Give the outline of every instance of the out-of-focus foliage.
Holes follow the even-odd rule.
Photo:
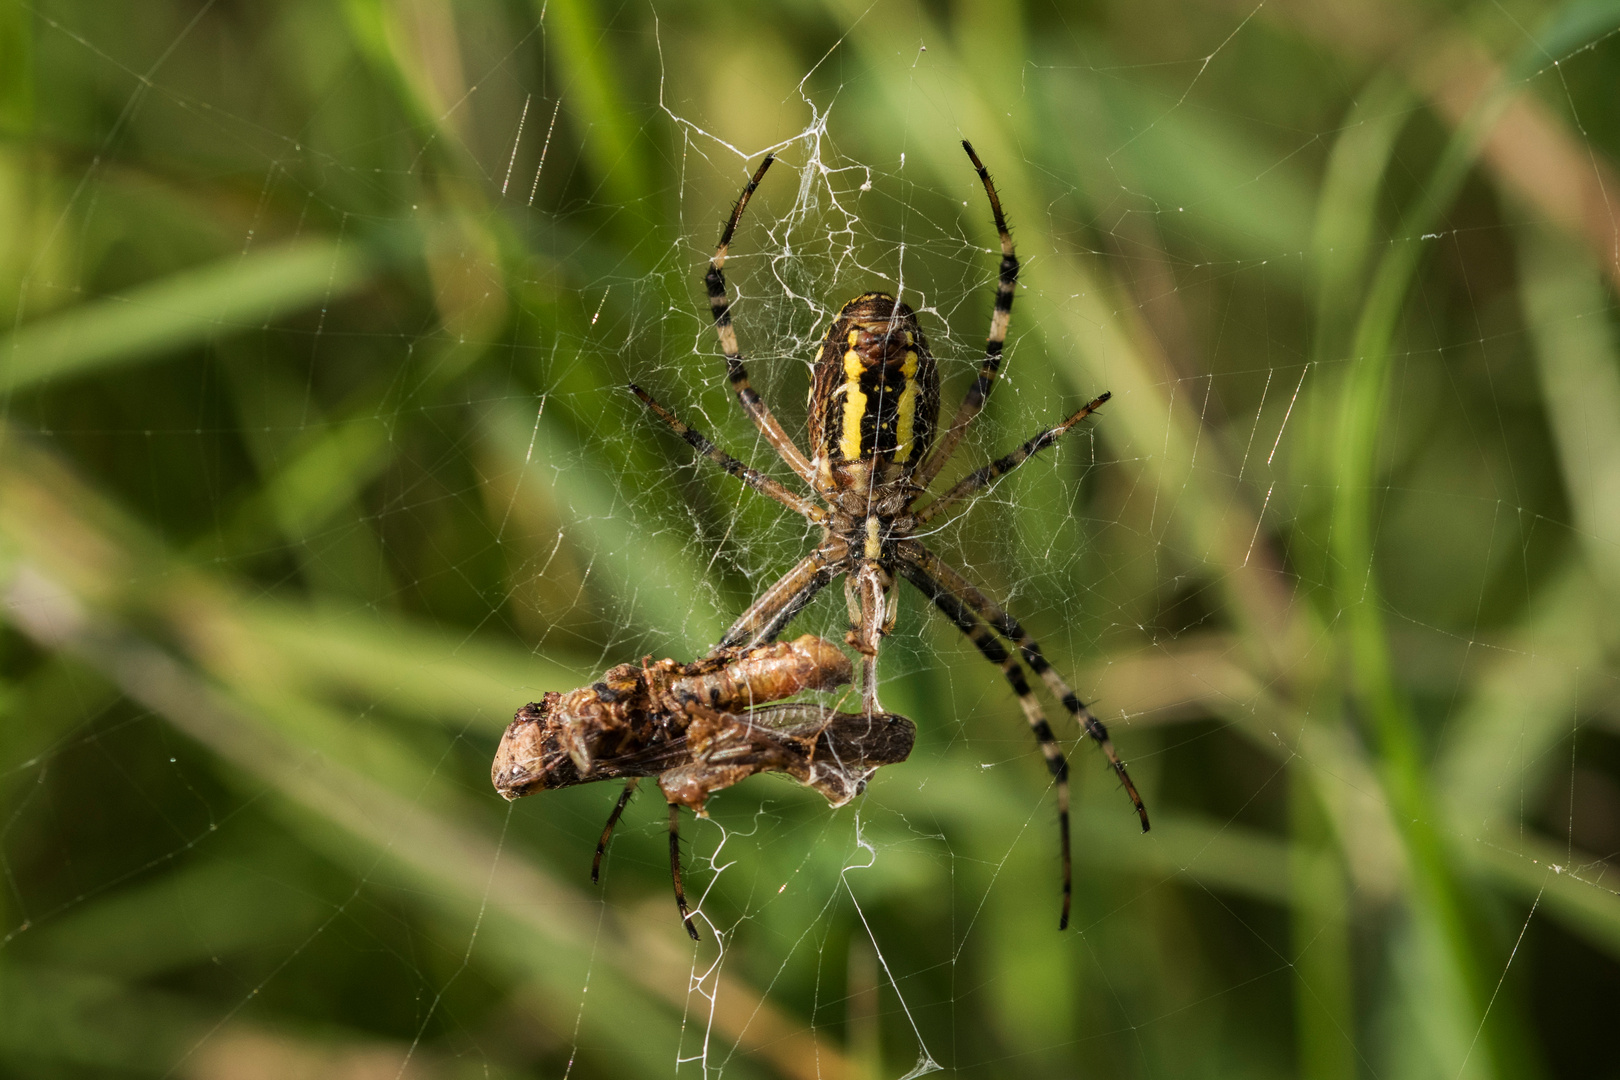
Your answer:
[[[1620,990],[1620,667],[1620,360],[1613,325],[1620,272],[1620,2],[1405,4],[1384,0],[709,4],[515,0],[0,0],[0,1076],[379,1076],[895,1076],[928,1059],[961,1076],[1587,1077],[1617,1075],[1610,1031]],[[634,803],[596,892],[584,872],[614,791],[600,785],[502,804],[486,780],[497,734],[518,705],[644,654],[695,656],[811,540],[654,425],[619,388],[634,377],[760,467],[775,463],[727,398],[698,278],[751,156],[781,150],[728,267],[757,381],[802,435],[805,348],[825,307],[867,287],[922,289],[955,407],[988,321],[994,238],[960,139],[991,165],[1026,262],[1006,380],[964,457],[1000,452],[1102,388],[1115,395],[1085,435],[1011,479],[937,542],[1017,610],[1107,720],[1155,815],[1148,837],[1076,735],[1076,929],[1058,934],[1052,793],[1005,683],[911,591],[885,653],[884,705],[918,720],[914,759],[883,771],[855,815],[770,778],[738,786],[689,834],[689,872],[712,931],[692,950],[669,901],[662,812]],[[843,633],[836,595],[801,617],[805,629]]]

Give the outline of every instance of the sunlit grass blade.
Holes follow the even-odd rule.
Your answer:
[[[1614,304],[1584,246],[1544,226],[1526,225],[1519,230],[1520,292],[1532,341],[1545,409],[1550,422],[1582,553],[1592,572],[1614,596],[1620,597],[1620,482],[1620,351],[1607,315]]]
[[[1446,809],[1460,827],[1471,830],[1488,823],[1516,820],[1525,812],[1524,798],[1569,769],[1567,756],[1554,751],[1571,736],[1583,702],[1592,691],[1592,679],[1580,676],[1601,671],[1610,645],[1606,629],[1606,606],[1585,569],[1569,566],[1543,585],[1513,629],[1493,652],[1479,662],[1467,698],[1451,721],[1432,774]]]
[[[1274,147],[1260,144],[1236,125],[1201,110],[1175,107],[1179,89],[1171,85],[1152,95],[1138,81],[1101,79],[1094,101],[1109,112],[1110,128],[1083,114],[1066,116],[1073,137],[1093,155],[1108,155],[1086,172],[1100,187],[1109,181],[1145,196],[1161,231],[1205,240],[1225,256],[1275,262],[1279,280],[1291,284],[1301,280],[1279,253],[1305,250],[1311,229],[1312,209],[1308,178],[1294,161],[1277,159]],[[1040,79],[1042,92],[1050,96],[1056,110],[1073,97],[1064,72],[1058,71]]]
[[[358,421],[336,427],[313,441],[265,483],[261,496],[287,537],[303,539],[340,509],[350,504],[364,482],[369,481],[388,459],[391,451],[388,428],[378,419]]]
[[[18,944],[18,951],[49,963],[51,967],[118,977],[127,980],[145,978],[253,949],[275,948],[309,938],[334,909],[284,876],[280,885],[236,859],[215,859],[118,889],[46,922]],[[282,852],[262,848],[263,863],[287,874],[296,864]]]
[[[1174,879],[1241,896],[1284,904],[1290,902],[1289,860],[1298,856],[1310,876],[1318,873],[1321,860],[1331,861],[1335,856],[1308,850],[1294,852],[1286,842],[1260,832],[1189,815],[1168,815],[1169,828],[1155,822],[1154,831],[1144,840],[1128,816],[1107,813],[1108,808],[1118,809],[1118,792],[1106,790],[1086,799],[1087,813],[1075,815],[1077,865],[1095,872],[1128,872],[1141,880]],[[1051,826],[1046,813],[1030,819],[1030,804],[1039,798],[1028,781],[1035,771],[1012,768],[991,771],[967,761],[947,761],[931,768],[931,775],[943,779],[916,792],[897,784],[884,790],[885,805],[954,824],[953,836],[971,848],[982,847],[985,858],[1005,846],[1005,838],[1029,829],[1043,830]],[[1046,837],[1038,834],[1027,842],[1044,851]],[[1100,768],[1095,779],[1100,789],[1105,783]],[[1090,758],[1077,755],[1076,761],[1091,765]],[[1028,888],[1039,889],[1038,881],[1032,879]],[[1049,868],[1043,866],[1037,871],[1044,877]]]
[[[404,5],[375,0],[343,0],[342,10],[357,49],[392,86],[405,113],[420,127],[434,156],[445,154],[455,158],[461,131],[466,127],[466,88],[462,82],[453,8],[449,4],[428,3]],[[432,146],[434,135],[446,136],[444,144]]]
[[[591,669],[597,657],[572,653],[550,646],[534,654],[492,641],[400,619],[382,620],[337,606],[313,609],[261,602],[242,609],[239,615],[252,627],[255,641],[272,649],[288,678],[324,697],[358,696],[401,716],[431,719],[457,731],[470,726],[486,735],[503,729],[520,703],[539,699],[546,690],[562,690],[583,684],[600,673]]]
[[[548,54],[563,74],[563,106],[579,125],[584,155],[609,194],[610,201],[621,207],[621,215],[649,195],[649,185],[637,132],[624,99],[617,60],[606,47],[608,35],[597,14],[597,6],[589,0],[534,0],[532,7],[538,17],[542,13]]]
[[[47,380],[57,381],[142,361],[233,334],[261,331],[266,323],[291,314],[329,304],[365,284],[374,272],[374,261],[360,244],[310,238],[255,250],[132,289],[118,296],[101,298],[50,314],[0,339],[0,392],[15,392]]]
[[[1316,310],[1315,359],[1334,360],[1347,352],[1374,247],[1384,180],[1398,136],[1410,118],[1411,95],[1391,74],[1379,74],[1357,99],[1335,141],[1321,185],[1312,239],[1313,289]]]

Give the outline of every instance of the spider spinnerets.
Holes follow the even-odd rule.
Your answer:
[[[991,326],[980,371],[938,444],[934,445],[940,402],[938,370],[912,308],[883,292],[867,292],[844,305],[827,332],[811,376],[808,459],[750,385],[733,326],[723,268],[738,221],[774,158],[767,156],[738,199],[704,279],[733,392],[764,438],[817,498],[809,499],[738,460],[686,425],[634,383],[629,388],[692,447],[750,486],[823,528],[821,544],[760,595],[719,641],[715,653],[771,642],[822,589],[842,575],[851,625],[847,641],[861,656],[864,714],[881,715],[875,666],[882,638],[894,628],[895,612],[890,595],[897,577],[906,579],[926,595],[1010,682],[1054,777],[1060,820],[1062,872],[1062,928],[1067,926],[1071,902],[1068,762],[1024,674],[1026,663],[1104,753],[1135,807],[1144,833],[1150,826],[1145,808],[1104,727],[1047,661],[1040,647],[1000,605],[915,538],[921,528],[1046,448],[1108,400],[1106,392],[1010,453],[976,469],[921,508],[916,505],[957,448],[996,384],[1020,266],[995,187],[969,142],[963,141],[992,209],[1002,252]]]

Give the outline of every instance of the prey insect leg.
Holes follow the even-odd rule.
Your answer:
[[[637,787],[640,778],[632,777],[627,780],[614,808],[609,817],[599,840],[592,863],[591,878],[593,884],[599,882],[599,874],[605,851],[613,831],[621,817]]]
[[[681,869],[679,827],[679,804],[669,803],[669,845],[671,870],[675,896],[681,918],[690,937],[695,941],[701,941],[701,937],[696,929],[690,916],[682,881]]]

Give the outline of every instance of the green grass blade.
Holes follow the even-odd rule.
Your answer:
[[[1278,161],[1273,147],[1259,145],[1240,129],[1200,110],[1174,108],[1172,95],[1150,95],[1132,81],[1104,80],[1101,100],[1111,107],[1116,128],[1105,140],[1081,140],[1092,154],[1111,148],[1106,170],[1089,170],[1100,179],[1111,172],[1114,182],[1147,196],[1170,221],[1168,226],[1207,238],[1220,251],[1255,260],[1275,259],[1282,270],[1289,260],[1277,258],[1280,252],[1298,252],[1308,246],[1313,217],[1308,179],[1292,160]],[[1049,88],[1056,104],[1070,99],[1055,78]],[[1077,129],[1085,120],[1074,116],[1065,126]],[[1299,281],[1295,274],[1285,273],[1285,280]]]
[[[502,731],[517,707],[549,690],[565,690],[586,683],[600,673],[592,669],[597,655],[577,655],[549,647],[539,656],[508,645],[453,633],[402,618],[382,620],[341,607],[315,608],[263,602],[244,607],[241,617],[250,625],[254,640],[269,647],[282,671],[277,677],[293,680],[321,697],[357,697],[404,717],[431,719],[458,731],[471,726],[486,734]]]
[[[262,331],[264,324],[294,313],[330,303],[364,285],[374,272],[372,261],[358,244],[308,238],[264,248],[129,290],[123,295],[97,299],[37,320],[0,339],[0,392],[14,393],[43,381],[79,377],[196,347],[224,335]]]
[[[627,533],[623,526],[625,480],[609,472],[541,407],[535,415],[525,416],[512,407],[499,410],[490,418],[488,435],[505,468],[521,470],[522,478],[516,497],[525,497],[522,485],[535,485],[557,501],[569,523],[569,539],[593,568],[592,577],[598,595],[614,598],[628,624],[648,628],[664,639],[688,643],[684,652],[717,641],[725,626],[705,584],[696,574],[686,538],[674,530],[648,528],[639,533]]]
[[[548,55],[562,73],[562,101],[569,115],[578,122],[585,157],[604,186],[607,201],[627,209],[645,199],[650,189],[641,147],[619,81],[619,74],[628,70],[621,59],[608,53],[608,37],[593,0],[532,0],[536,14],[543,12]]]
[[[32,23],[35,16],[31,9],[21,3],[8,3],[0,7],[0,135],[16,137],[29,133],[34,125],[34,96]]]
[[[1476,949],[1465,899],[1439,833],[1439,812],[1418,741],[1415,718],[1394,674],[1373,564],[1373,494],[1377,490],[1379,435],[1399,320],[1427,246],[1418,237],[1432,230],[1459,190],[1491,127],[1522,87],[1506,75],[1484,94],[1468,119],[1458,127],[1400,225],[1396,241],[1379,264],[1357,326],[1351,353],[1354,359],[1341,400],[1332,544],[1339,566],[1337,590],[1345,613],[1345,647],[1354,672],[1353,694],[1377,738],[1384,786],[1404,834],[1412,865],[1418,936],[1433,946],[1424,953],[1448,970],[1428,972],[1428,990],[1459,999],[1447,1005],[1459,1024],[1485,1031],[1487,1040],[1466,1055],[1467,1068],[1492,1076],[1526,1053],[1501,1012],[1487,1024],[1489,989]],[[1534,44],[1512,71],[1539,60],[1543,50]],[[1467,1040],[1450,1039],[1453,1048]],[[1463,1069],[1463,1060],[1447,1065]]]
[[[1487,658],[1481,659],[1467,699],[1448,726],[1447,739],[1431,773],[1450,816],[1467,834],[1485,823],[1519,819],[1527,792],[1536,792],[1568,767],[1567,756],[1552,751],[1569,736],[1584,697],[1596,689],[1611,645],[1607,628],[1608,605],[1590,575],[1579,567],[1567,567],[1543,586],[1513,630]]]
[[[1613,597],[1620,597],[1620,500],[1614,496],[1620,489],[1620,349],[1609,321],[1612,299],[1584,246],[1544,226],[1529,225],[1520,230],[1520,288],[1525,318],[1532,338],[1538,375],[1584,560]]]
[[[276,875],[252,867],[253,860],[219,860],[187,866],[171,874],[114,892],[45,924],[20,943],[29,953],[56,968],[96,973],[128,980],[143,978],[190,965],[211,963],[245,949],[271,947],[306,939],[333,909],[302,887],[282,853],[262,849],[263,868],[275,867]]]
[[[1310,1080],[1356,1080],[1360,1073],[1350,928],[1352,911],[1351,896],[1328,819],[1321,806],[1311,773],[1300,767],[1290,777],[1290,822],[1292,835],[1289,897],[1295,983],[1295,1021],[1299,1075]]]
[[[1399,135],[1409,117],[1412,98],[1401,82],[1386,74],[1377,77],[1356,100],[1332,149],[1318,199],[1312,245],[1316,310],[1315,359],[1337,358],[1350,348],[1350,336],[1360,301],[1377,225],[1384,178]]]

